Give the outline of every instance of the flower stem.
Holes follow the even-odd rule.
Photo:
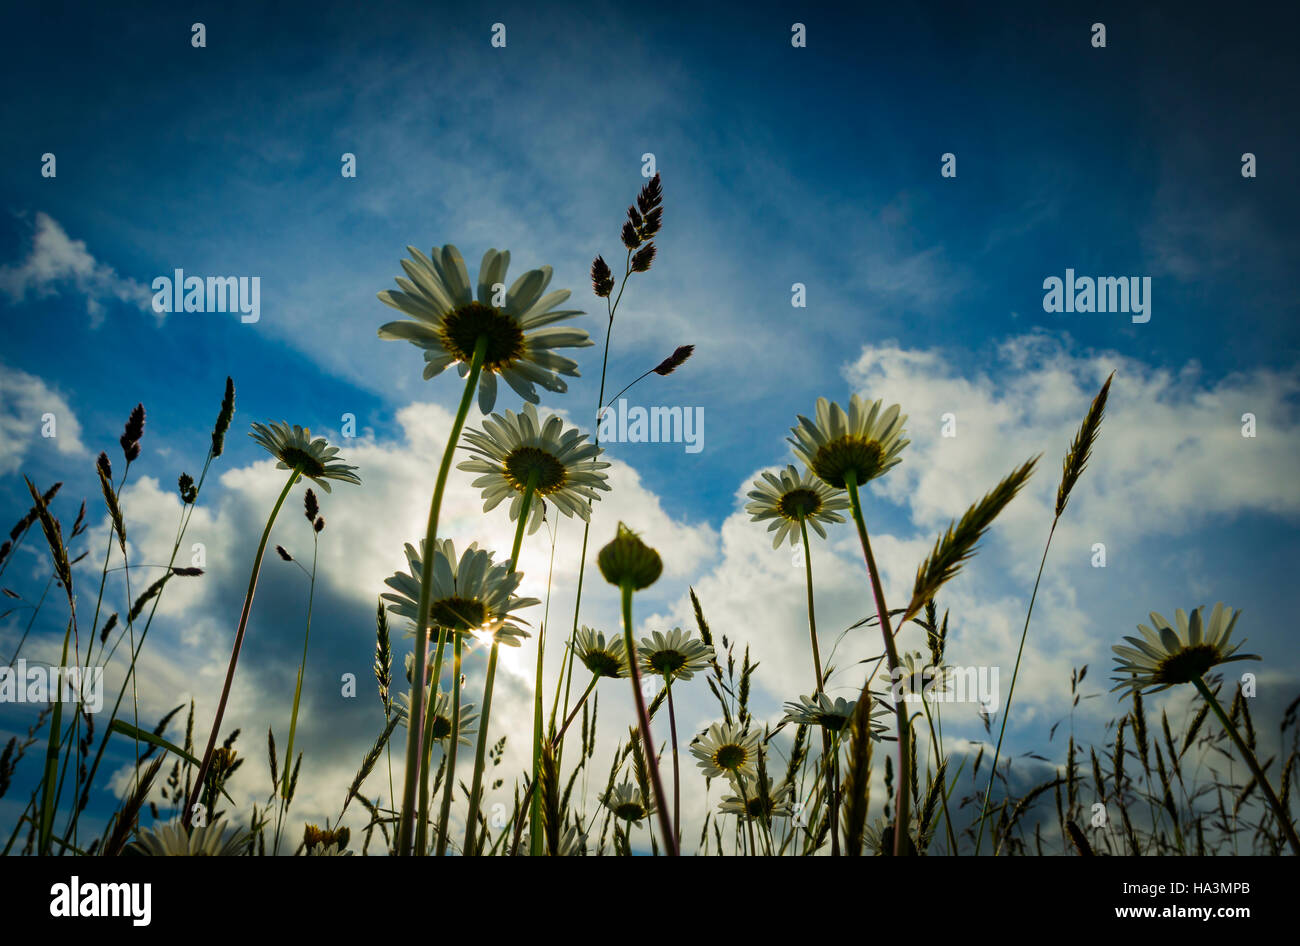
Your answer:
[[[649,726],[649,721],[641,688],[641,680],[636,656],[637,652],[632,631],[632,604],[633,590],[631,584],[625,583],[621,586],[624,632],[624,638],[636,708],[640,733],[656,797],[660,825],[666,849],[670,856],[679,856],[679,850],[668,810],[657,758]]]
[[[443,796],[438,825],[436,856],[444,856],[448,845],[448,826],[455,783],[455,768],[460,734],[461,706],[461,677],[463,634],[455,633],[454,640],[452,712],[451,731],[449,735],[444,778]],[[432,702],[436,702],[436,688],[429,697]],[[473,830],[473,822],[470,822],[470,830]]]
[[[1277,817],[1293,853],[1300,857],[1300,840],[1288,813],[1281,803],[1269,781],[1260,767],[1255,755],[1241,737],[1201,675],[1192,677],[1192,682],[1205,700],[1229,735],[1246,762]]]
[[[807,605],[809,629],[815,673],[816,689],[815,696],[824,690],[824,682],[815,619],[814,590],[809,541],[805,518],[801,516],[799,521],[803,553],[805,561]],[[838,807],[838,792],[833,790],[829,794],[831,825],[832,856],[839,856]],[[823,756],[829,758],[830,748],[829,733],[822,729]],[[838,756],[833,761],[837,769],[838,763]]]
[[[499,644],[494,641],[490,650],[485,681],[482,713],[480,717],[473,778],[467,820],[466,837],[463,849],[463,856],[473,856],[476,852],[476,832],[478,816],[481,804],[482,782],[485,763],[487,732],[490,718],[492,698],[498,655]]]
[[[431,693],[426,702],[424,718],[424,732],[421,756],[419,799],[418,811],[428,811],[431,787],[431,762],[433,739],[432,729],[435,721],[436,705],[436,695],[440,687],[441,671],[445,653],[447,637],[447,628],[439,626],[437,645],[434,656],[432,671],[425,682],[427,690],[431,686]],[[426,818],[415,825],[415,849],[417,856],[426,856],[428,848],[428,822]]]
[[[492,699],[499,644],[494,638],[490,652],[487,673],[484,686],[483,710],[480,718],[466,829],[466,839],[463,851],[464,856],[470,856],[473,852],[479,811],[481,804],[482,783],[484,770]],[[512,546],[509,567],[513,571],[518,560],[536,486],[538,475],[535,471],[530,474],[523,495],[520,513]],[[535,747],[534,758],[534,781],[539,765],[540,753]]]
[[[878,570],[871,548],[861,507],[856,474],[849,470],[845,477],[851,505],[851,510],[859,535],[871,583],[891,676],[899,664],[899,660]],[[910,853],[910,846],[902,840],[908,832],[910,768],[910,724],[904,700],[899,699],[895,704],[899,753],[897,801],[894,840],[896,857]],[[860,699],[870,699],[869,682],[864,685]]]
[[[665,676],[673,757],[673,820],[674,836],[679,849],[681,841],[680,812],[680,775],[678,741],[675,719],[675,709],[671,686],[673,674],[668,672]]]
[[[310,578],[309,595],[303,651],[296,683],[287,746],[284,757],[288,762],[285,767],[275,841],[272,851],[278,851],[281,820],[286,813],[290,787],[293,752],[303,679],[308,651],[317,564],[318,546],[318,537],[314,532],[313,537],[314,545],[312,569]]]
[[[398,838],[396,851],[400,855],[410,855],[416,812],[417,789],[421,770],[424,721],[425,670],[428,624],[438,518],[452,459],[479,380],[489,339],[484,335],[477,340],[460,405],[447,442],[437,478],[427,521],[416,629],[415,664],[410,695],[406,765]],[[428,812],[425,804],[419,812],[421,822],[426,821]]]
[[[821,692],[824,688],[824,684],[816,626],[814,602],[813,579],[808,535],[805,518],[800,517],[799,522],[805,562],[808,621],[815,673],[817,691]]]
[[[245,634],[258,581],[261,565],[271,529],[290,490],[299,477],[301,467],[295,466],[289,476],[267,521],[257,549],[224,683],[207,745],[182,815],[183,824],[189,828],[194,807],[200,797],[206,775],[210,767]]]

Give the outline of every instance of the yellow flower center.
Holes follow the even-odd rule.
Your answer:
[[[471,361],[479,338],[486,335],[488,341],[484,361],[484,371],[494,372],[507,368],[522,355],[524,347],[524,334],[517,321],[502,310],[476,302],[471,302],[452,311],[444,317],[441,329],[441,340],[445,349],[459,360],[467,363]]]
[[[535,491],[540,495],[547,495],[563,487],[567,481],[567,470],[561,462],[548,452],[535,447],[519,447],[511,452],[507,457],[504,464],[505,475],[511,486],[522,493],[526,488],[530,478],[535,475]]]

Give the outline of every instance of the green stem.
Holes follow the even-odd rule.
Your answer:
[[[845,478],[850,500],[852,513],[859,535],[871,583],[891,676],[899,664],[899,660],[878,570],[871,548],[861,507],[856,474],[849,470]],[[899,699],[895,706],[899,752],[897,800],[894,839],[896,856],[907,854],[910,848],[903,840],[908,831],[910,767],[910,726],[904,700]],[[870,699],[869,680],[859,698]]]
[[[799,521],[803,553],[805,561],[807,608],[810,638],[815,671],[816,693],[820,693],[825,689],[815,619],[814,588],[809,541],[805,518],[801,516]],[[838,809],[838,792],[832,791],[829,796],[832,828],[831,834],[832,848],[832,856],[839,856]],[[830,740],[828,732],[822,728],[823,756],[829,757]]]
[[[316,574],[318,549],[318,537],[314,532],[313,537],[314,544],[313,559],[309,590],[309,597],[303,651],[297,678],[291,715],[291,721],[285,755],[285,759],[290,761],[285,768],[281,798],[281,817],[285,813],[289,796],[290,778],[292,767],[293,752],[303,679],[308,650],[314,595],[314,586]],[[277,830],[273,851],[278,851],[279,831],[280,822],[277,818]]]
[[[430,679],[427,683],[430,695],[426,702],[421,760],[421,773],[419,795],[419,810],[428,812],[431,787],[431,763],[433,739],[432,731],[435,719],[436,703],[436,696],[440,688],[441,670],[446,649],[447,631],[446,627],[439,627],[439,636]],[[415,848],[417,856],[426,856],[428,848],[428,820],[421,820],[415,827]]]
[[[989,779],[979,817],[980,823],[974,854],[978,856],[988,812],[988,808],[1008,719],[1016,682],[1026,641],[1029,624],[1051,542],[1059,518],[1054,518],[1040,563],[1028,608],[1006,701],[1002,711],[1002,718]]]
[[[807,605],[810,638],[814,663],[816,684],[818,693],[824,690],[824,684],[815,619],[813,580],[810,551],[806,521],[802,516],[799,522],[805,562]]]
[[[680,799],[680,774],[678,740],[675,719],[675,708],[672,693],[671,685],[673,674],[668,672],[665,677],[673,757],[673,823],[674,837],[680,850],[681,840],[680,813],[681,806]]]
[[[445,856],[449,838],[449,818],[455,783],[455,768],[460,735],[461,703],[461,678],[463,635],[456,632],[454,643],[451,731],[448,738],[442,802],[438,825],[437,846],[437,856]],[[430,696],[431,701],[436,702],[436,689]],[[470,822],[471,830],[474,822]]]
[[[478,814],[480,809],[492,697],[499,646],[494,638],[490,654],[487,674],[484,686],[483,710],[480,720],[466,829],[466,838],[463,854],[469,857],[474,851]],[[539,474],[535,471],[530,474],[524,491],[509,562],[510,569],[515,572],[529,516]],[[535,783],[540,763],[540,748],[535,746],[533,778]],[[538,834],[534,821],[534,841]]]
[[[487,732],[490,720],[493,689],[498,657],[498,644],[494,639],[490,652],[485,680],[483,706],[479,722],[479,730],[466,830],[466,837],[462,854],[467,857],[476,854],[477,819],[481,805],[482,784],[487,742]]]
[[[656,798],[661,831],[667,851],[670,856],[679,856],[679,850],[668,810],[657,757],[650,730],[648,716],[641,688],[641,680],[636,655],[637,651],[632,632],[632,604],[633,590],[630,584],[624,583],[621,587],[625,648],[629,658],[630,678],[633,690],[641,739],[650,772]]]
[[[415,664],[410,695],[410,710],[403,795],[396,852],[400,855],[409,855],[411,851],[422,757],[424,720],[425,672],[429,610],[439,513],[451,464],[481,373],[489,339],[485,335],[478,338],[467,375],[464,392],[442,458],[430,507],[426,530],[416,630]],[[422,805],[418,814],[422,823],[427,820],[427,805]]]
[[[564,697],[565,715],[569,710],[569,700],[573,667],[573,652],[579,620],[593,503],[588,500],[588,515],[585,521],[574,610],[574,618],[566,654]],[[606,337],[603,348],[602,367],[597,403],[596,428],[593,435],[593,444],[599,447],[599,422],[603,405],[607,376],[608,357],[612,335],[612,327],[617,307],[631,272],[631,250],[628,250],[625,261],[625,274],[617,296],[613,301],[606,297],[608,317]],[[562,740],[557,749],[557,767],[562,756],[563,745]]]
[[[1260,788],[1264,793],[1271,806],[1294,853],[1300,857],[1300,839],[1288,814],[1261,768],[1253,752],[1240,736],[1214,695],[1200,675],[1193,677],[1192,681],[1231,738],[1253,774]]]
[[[297,480],[301,471],[301,466],[294,466],[267,521],[258,546],[223,687],[207,745],[182,815],[183,824],[188,827],[191,821],[193,810],[201,794],[206,775],[210,767],[243,642],[259,577],[261,565],[271,530],[281,508],[290,490]]]

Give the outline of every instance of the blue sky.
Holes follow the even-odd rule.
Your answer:
[[[1102,377],[1118,367],[1111,418],[1045,589],[1040,689],[1028,689],[1023,746],[1041,744],[1065,667],[1104,655],[1147,612],[1224,601],[1249,609],[1244,631],[1281,681],[1269,701],[1288,703],[1298,670],[1286,630],[1295,601],[1287,577],[1296,558],[1297,362],[1295,88],[1294,13],[1264,8],[1222,19],[1181,5],[1141,13],[1109,4],[850,11],[771,3],[722,8],[601,4],[567,11],[504,3],[490,12],[393,3],[380,16],[329,5],[232,4],[224,11],[64,8],[6,14],[5,64],[17,94],[0,103],[0,308],[5,340],[0,352],[0,504],[15,520],[27,506],[20,474],[67,481],[60,516],[97,493],[92,466],[138,400],[150,411],[140,474],[163,484],[137,506],[161,514],[176,473],[199,466],[226,375],[238,385],[236,429],[209,494],[230,558],[212,564],[200,602],[213,637],[193,640],[192,615],[173,614],[162,654],[180,667],[222,662],[270,477],[244,431],[248,421],[285,418],[337,437],[344,412],[354,413],[367,451],[394,470],[420,455],[425,426],[410,405],[451,410],[460,391],[451,376],[423,383],[417,351],[374,337],[406,245],[458,244],[473,272],[488,247],[512,250],[512,272],[549,263],[596,340],[568,394],[545,402],[585,425],[595,404],[604,317],[586,274],[596,252],[615,260],[622,212],[641,184],[641,155],[654,153],[667,199],[655,268],[632,284],[615,325],[609,376],[615,390],[687,342],[697,353],[677,374],[641,383],[638,403],[705,407],[705,450],[688,456],[676,445],[615,445],[633,496],[682,560],[648,604],[656,620],[683,623],[686,584],[714,589],[713,622],[769,648],[772,663],[798,652],[802,631],[795,583],[786,627],[744,608],[764,574],[762,529],[745,524],[736,498],[758,469],[788,462],[786,429],[822,395],[843,401],[854,391],[899,402],[912,417],[913,457],[873,493],[871,508],[899,597],[933,536],[1023,457],[1045,452],[1035,492],[954,593],[970,610],[963,661],[1003,660],[1018,631],[1060,456]],[[423,517],[417,502],[383,520],[391,547],[324,584],[320,679],[368,662],[367,604]],[[139,288],[178,267],[193,275],[260,275],[262,316],[255,326],[215,313],[154,315]],[[1152,316],[1044,313],[1042,281],[1066,272],[1152,277]],[[295,671],[301,588],[266,580],[256,607],[268,694]],[[848,532],[831,539],[828,621],[867,614]],[[321,701],[319,729],[348,734],[316,748],[346,768],[373,735],[373,720]],[[325,509],[350,544],[366,524],[340,488]],[[38,436],[44,409],[71,419],[53,443]],[[31,552],[4,577],[35,584],[41,567]],[[960,450],[939,440],[940,415],[957,413]],[[1107,541],[1112,567],[1092,569],[1087,549]],[[1257,442],[1237,435],[1243,412],[1260,417]],[[790,47],[791,22],[807,24],[808,48]],[[773,707],[795,695],[783,679],[769,685]],[[341,153],[357,155],[357,178],[340,177]],[[1241,177],[1241,153],[1257,155],[1258,178]],[[1088,43],[1094,21],[1107,24],[1107,48]],[[489,46],[492,23],[506,24],[507,48]],[[957,178],[939,176],[942,153],[956,154]],[[206,24],[207,48],[190,47],[193,21]],[[57,178],[39,176],[43,153],[57,155]],[[807,308],[790,307],[794,282],[807,286]],[[0,708],[0,729],[16,732],[20,719]],[[593,621],[611,604],[593,594]],[[4,653],[17,637],[0,621]]]

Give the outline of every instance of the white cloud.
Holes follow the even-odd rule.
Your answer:
[[[71,239],[59,223],[41,211],[36,215],[32,246],[27,258],[17,265],[0,266],[0,289],[6,293],[12,302],[21,302],[30,294],[40,297],[59,293],[60,289],[70,287],[85,299],[92,328],[103,322],[103,303],[113,300],[147,311],[151,310],[151,295],[147,287],[136,280],[120,276],[113,267],[94,259],[84,241]]]
[[[33,449],[48,444],[64,457],[83,456],[87,451],[81,440],[81,426],[64,396],[49,386],[41,378],[0,364],[0,475],[19,471]],[[53,415],[53,436],[43,436],[47,415]]]
[[[937,353],[886,346],[867,348],[847,372],[857,387],[907,404],[913,441],[903,464],[868,492],[874,545],[891,603],[901,602],[937,531],[1026,455],[1046,451],[1034,485],[1010,507],[977,556],[944,591],[940,603],[954,615],[947,656],[952,664],[1000,666],[1005,693],[1057,480],[1056,463],[1106,372],[1119,368],[1101,438],[1062,524],[1037,605],[1012,719],[1035,747],[1045,746],[1048,726],[1073,711],[1065,684],[1073,667],[1092,662],[1089,686],[1104,684],[1106,652],[1119,635],[1106,606],[1128,614],[1151,589],[1186,594],[1189,577],[1133,564],[1108,576],[1111,601],[1079,607],[1095,590],[1096,570],[1068,563],[1097,536],[1122,546],[1202,528],[1210,518],[1252,510],[1293,516],[1297,500],[1278,475],[1296,431],[1289,405],[1296,380],[1267,372],[1202,384],[1193,369],[1172,377],[1113,355],[1076,355],[1031,336],[1004,345],[989,375],[960,376]],[[321,538],[316,616],[298,739],[306,758],[292,825],[335,814],[358,759],[383,722],[368,674],[374,635],[368,621],[384,578],[403,565],[401,545],[421,536],[449,412],[437,406],[415,403],[398,412],[399,438],[350,440],[340,446],[364,479],[361,489],[341,485],[321,499],[328,525]],[[614,462],[614,492],[596,507],[584,590],[583,623],[618,632],[618,597],[594,568],[594,556],[623,518],[665,554],[666,575],[634,603],[638,634],[672,625],[695,626],[686,587],[694,585],[714,632],[760,663],[750,703],[758,719],[777,723],[782,703],[812,689],[802,569],[739,509],[749,478],[737,485],[736,509],[719,528],[674,518],[627,464]],[[186,541],[206,544],[208,575],[172,583],[142,664],[141,713],[149,721],[194,694],[197,738],[202,739],[214,708],[256,539],[285,475],[268,459],[224,472],[216,504],[198,509]],[[263,800],[268,780],[258,735],[271,723],[283,744],[306,595],[301,573],[273,557],[267,560],[224,729],[241,728],[250,763],[234,794],[243,803]],[[838,668],[831,692],[851,697],[882,648],[876,628],[844,629],[873,610],[855,534],[843,525],[812,549],[822,654]],[[514,778],[528,769],[535,648],[532,641],[504,653],[493,706],[492,735],[508,735],[503,763],[493,773],[507,783],[486,801],[507,803]],[[675,689],[688,850],[720,785],[707,796],[686,746],[719,713],[703,679]],[[135,562],[166,561],[180,502],[154,480],[140,479],[123,497]],[[561,519],[554,562],[545,681],[548,711],[571,618],[582,524]],[[484,517],[469,475],[454,472],[448,490],[439,534],[504,550],[513,532],[503,507]],[[578,789],[594,805],[606,778],[612,751],[634,717],[624,681],[599,686],[601,728],[596,757]],[[524,593],[545,599],[552,556],[548,533],[540,531],[523,544]],[[312,535],[299,513],[300,486],[270,537],[305,560]],[[984,738],[974,706],[951,706],[942,711],[953,747]],[[466,700],[480,704],[485,650],[477,647],[466,659]],[[1115,714],[1116,703],[1108,694],[1073,710],[1080,728]],[[1238,412],[1250,409],[1260,418],[1261,437],[1240,443]],[[339,697],[338,670],[356,672],[360,696],[354,701]],[[939,438],[939,416],[949,409],[958,414],[958,438]],[[388,795],[386,765],[368,783],[368,793]],[[923,647],[921,634],[909,628],[900,639],[907,650]],[[460,753],[460,776],[468,780],[473,752]],[[394,778],[400,780],[401,730],[394,745]],[[658,740],[668,737],[663,716],[654,725]],[[528,615],[536,631],[545,608]],[[399,659],[410,642],[396,636]],[[102,548],[102,524],[90,544]],[[359,807],[348,818],[360,828]]]

